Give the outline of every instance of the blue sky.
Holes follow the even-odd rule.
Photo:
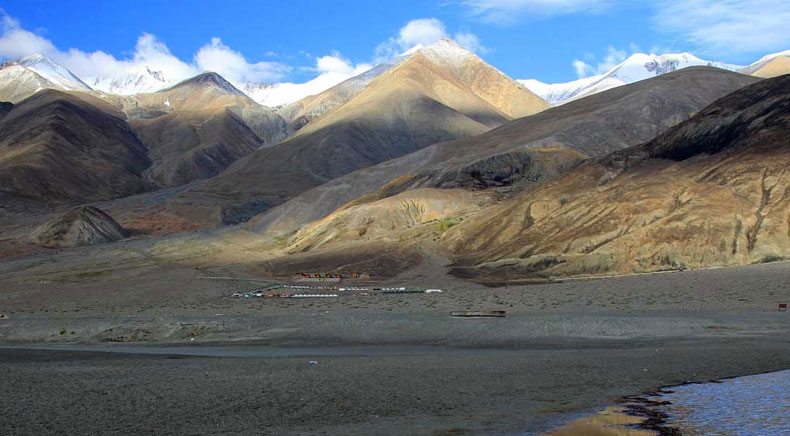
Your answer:
[[[44,51],[79,74],[98,68],[113,68],[112,61],[131,62],[136,59],[157,59],[172,63],[172,69],[187,71],[187,67],[162,57],[166,53],[194,69],[217,68],[239,80],[286,81],[301,82],[335,69],[349,75],[373,63],[387,53],[441,35],[458,38],[486,60],[514,78],[535,78],[548,82],[566,81],[604,70],[632,52],[691,52],[703,58],[745,65],[768,53],[790,48],[790,2],[770,0],[446,0],[350,1],[346,0],[254,1],[77,1],[10,0],[0,3],[4,13],[0,57],[15,58],[30,50]],[[414,20],[418,20],[406,34],[403,29]],[[573,68],[581,60],[588,68]]]

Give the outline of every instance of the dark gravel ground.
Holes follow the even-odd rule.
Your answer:
[[[613,402],[618,397],[691,380],[697,381],[790,368],[790,337],[766,337],[742,338],[678,339],[610,341],[592,339],[582,348],[543,347],[514,350],[439,350],[417,355],[399,355],[397,346],[388,354],[369,356],[318,357],[319,365],[308,365],[309,357],[257,358],[201,357],[89,352],[0,349],[0,429],[4,435],[360,435],[516,435],[544,431],[559,421]]]

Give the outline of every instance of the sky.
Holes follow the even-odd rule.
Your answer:
[[[442,37],[452,38],[513,78],[532,78],[551,83],[568,81],[606,71],[634,52],[672,53],[690,52],[704,59],[746,65],[769,53],[790,49],[790,3],[786,0],[413,0],[383,1],[315,0],[222,1],[183,0],[88,1],[0,0],[0,59],[16,58],[40,51],[83,77],[111,73],[150,63],[170,74],[187,77],[204,70],[216,71],[233,82],[336,82],[359,73],[371,66],[418,43],[428,44]]]

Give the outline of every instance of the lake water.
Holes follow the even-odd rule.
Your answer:
[[[668,424],[681,430],[686,436],[790,436],[790,370],[749,376],[725,380],[719,383],[710,383],[686,385],[671,388],[672,393],[661,396],[672,403],[667,410],[669,417]]]

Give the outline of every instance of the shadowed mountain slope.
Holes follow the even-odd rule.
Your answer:
[[[354,201],[368,201],[418,187],[479,188],[515,185],[530,185],[555,176],[585,157],[598,156],[647,141],[690,116],[718,98],[760,79],[713,68],[699,67],[685,69],[641,82],[607,91],[516,120],[482,135],[434,145],[406,156],[348,174],[317,187],[252,220],[248,226],[255,231],[276,234],[286,233],[325,216],[347,203]]]
[[[121,97],[105,96],[109,101],[113,101],[126,113],[133,128],[143,142],[150,148],[154,163],[148,174],[150,178],[165,187],[177,186],[216,175],[238,159],[251,153],[261,147],[277,143],[290,133],[285,121],[271,110],[254,102],[216,73],[204,73],[160,92]]]
[[[175,203],[190,204],[190,213],[209,214],[219,218],[220,211],[216,204],[239,208],[254,200],[258,204],[277,205],[311,188],[353,171],[401,156],[435,143],[480,134],[509,120],[509,116],[473,91],[450,71],[437,65],[418,52],[379,76],[351,100],[325,116],[309,124],[278,146],[260,150],[233,165],[220,175],[182,194]]]
[[[475,264],[476,268],[458,268],[459,275],[487,280],[538,275],[567,275],[618,272],[622,273],[749,263],[777,259],[790,255],[790,135],[790,76],[783,76],[749,86],[716,101],[694,117],[645,144],[592,160],[549,183],[520,195],[466,220],[448,232],[446,243],[454,252]]]
[[[52,90],[43,90],[16,105],[0,120],[0,195],[25,198],[48,202],[69,201],[93,201],[121,197],[152,189],[154,185],[143,178],[142,172],[152,163],[146,149],[124,120],[114,115],[109,107],[100,108],[69,94]]]

